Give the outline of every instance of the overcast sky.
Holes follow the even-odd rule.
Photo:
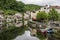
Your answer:
[[[32,4],[43,5],[49,4],[50,5],[59,5],[60,7],[60,0],[18,0],[16,1],[21,1],[26,4]]]

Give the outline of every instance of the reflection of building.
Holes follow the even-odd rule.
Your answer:
[[[49,23],[51,27],[56,28],[60,28],[60,21],[53,21],[55,22],[51,21]]]
[[[32,29],[31,34],[32,36],[36,36],[37,30],[36,29]]]

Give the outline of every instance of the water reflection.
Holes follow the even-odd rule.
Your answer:
[[[17,38],[15,39],[13,40],[40,40],[36,37],[34,37],[30,35],[30,31],[25,31],[25,33],[23,35],[15,37]]]

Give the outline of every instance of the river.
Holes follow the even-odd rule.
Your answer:
[[[24,31],[26,32],[22,35],[17,36],[14,40],[40,40],[38,38],[30,35],[30,31]]]

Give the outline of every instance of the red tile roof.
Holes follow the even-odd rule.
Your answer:
[[[60,6],[51,6],[48,8],[55,8],[60,9]]]

